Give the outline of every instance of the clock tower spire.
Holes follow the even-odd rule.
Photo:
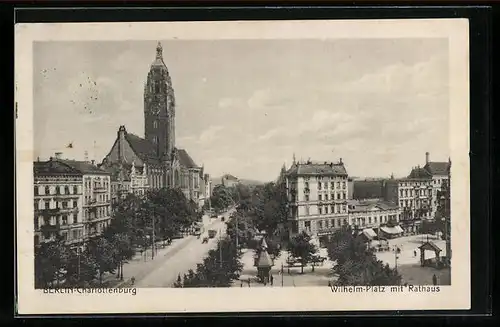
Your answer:
[[[144,92],[144,107],[145,139],[155,145],[156,154],[158,158],[169,160],[173,153],[175,146],[175,102],[174,91],[168,69],[163,60],[163,48],[159,41],[156,48],[156,56],[151,66],[147,76]]]

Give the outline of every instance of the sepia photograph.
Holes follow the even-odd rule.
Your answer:
[[[467,20],[397,20],[392,21],[240,22],[97,24],[24,24],[15,32],[18,39],[16,75],[17,137],[17,249],[20,297],[29,313],[81,313],[206,311],[325,310],[426,309],[467,308],[470,298],[468,139],[468,73]],[[156,305],[150,300],[176,294]],[[120,297],[126,297],[128,304],[119,305]]]

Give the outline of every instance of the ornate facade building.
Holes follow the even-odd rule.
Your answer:
[[[107,156],[103,159],[102,166],[107,168],[115,166],[124,167],[134,165],[136,171],[147,176],[147,186],[156,189],[166,187],[180,187],[186,198],[199,203],[201,188],[204,179],[201,172],[202,168],[195,163],[186,150],[177,148],[175,144],[175,121],[176,107],[174,91],[170,74],[163,60],[162,47],[159,42],[156,51],[156,57],[149,70],[144,89],[144,114],[145,134],[144,139],[128,132],[124,126],[120,126],[114,144]],[[130,175],[131,171],[126,169],[125,175]]]
[[[386,181],[384,188],[384,199],[400,206],[401,212],[400,221],[406,233],[417,233],[422,220],[434,220],[439,203],[438,195],[442,188],[443,184],[446,184],[448,180],[448,172],[451,162],[431,162],[427,151],[426,156],[426,163],[424,167],[417,166],[412,169],[408,177],[399,179],[392,178]]]
[[[60,159],[59,154],[48,161],[34,161],[34,215],[35,245],[55,239],[56,235],[60,235],[66,240],[67,244],[77,246],[90,237],[99,235],[110,222],[111,218],[110,174],[89,162],[67,160]]]
[[[105,168],[111,175],[111,194],[112,202],[115,203],[120,199],[124,199],[129,194],[133,194],[139,197],[144,196],[149,188],[149,184],[147,174],[147,167],[146,163],[142,168],[136,168],[133,161],[131,165],[123,164],[109,166]]]
[[[289,210],[288,225],[289,235],[292,236],[305,231],[309,234],[315,236],[324,236],[335,233],[334,231],[348,224],[348,175],[345,166],[341,159],[338,163],[326,162],[296,162],[294,157],[292,167],[286,171],[286,188],[288,196]]]

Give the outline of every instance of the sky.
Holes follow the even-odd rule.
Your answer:
[[[447,161],[449,154],[448,44],[446,39],[401,39],[268,40],[172,40],[162,41],[164,59],[171,76],[176,98],[176,146],[187,150],[197,164],[214,177],[229,173],[241,178],[267,181],[276,179],[283,164],[290,166],[294,152],[297,159],[335,162],[342,158],[349,175],[361,177],[407,176],[413,166],[425,165],[425,152],[430,152],[431,161]],[[120,125],[125,125],[128,132],[144,137],[144,84],[151,64],[155,58],[157,41],[79,41],[75,42],[35,42],[34,47],[34,132],[35,157],[45,160],[60,150],[66,158],[84,160],[86,150],[89,158],[101,162],[113,145]],[[74,148],[66,148],[70,142]]]

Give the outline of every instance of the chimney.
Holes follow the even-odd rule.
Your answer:
[[[62,152],[56,152],[55,155],[55,159],[59,159],[57,160],[61,159],[62,155]]]
[[[340,164],[344,163],[342,162],[342,158],[340,158],[339,161]]]
[[[95,166],[95,160],[92,159],[91,162],[91,164]]]
[[[425,163],[426,162],[427,165],[430,161],[430,153],[428,152],[425,153],[426,159]]]

